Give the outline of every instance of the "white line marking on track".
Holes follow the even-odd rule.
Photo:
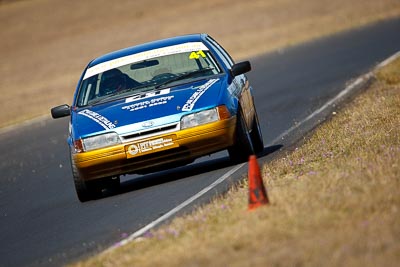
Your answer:
[[[378,65],[377,64],[377,69],[383,67],[387,65],[399,57],[400,57],[400,51],[399,51],[393,55],[382,62]]]
[[[115,248],[123,246],[130,242],[139,237],[160,223],[176,214],[178,212],[193,202],[197,199],[205,194],[216,186],[224,181],[228,178],[234,173],[246,164],[242,163],[237,165],[231,169],[211,184],[200,191],[196,194],[191,197],[162,216],[148,224],[142,228],[135,232],[125,239],[124,239],[115,245],[105,251],[110,251],[115,249]]]
[[[284,132],[276,138],[271,142],[272,145],[283,139],[286,136],[299,127],[303,124],[310,120],[314,117],[322,112],[330,106],[349,93],[360,84],[365,81],[373,77],[374,73],[377,69],[381,68],[387,65],[396,59],[400,57],[400,50],[398,52],[386,59],[379,64],[371,71],[365,74],[358,78],[333,98],[327,102],[321,107],[312,113],[304,119]]]
[[[244,163],[237,165],[231,169],[211,184],[200,191],[165,214],[132,234],[118,243],[111,247],[104,251],[108,252],[125,245],[136,239],[162,222],[168,219],[206,193],[225,180],[238,170],[246,164]],[[361,76],[343,90],[337,95],[297,124],[285,131],[271,142],[272,145],[275,144],[287,135],[288,135],[293,131],[322,112],[337,101],[352,91],[357,86],[364,81],[371,78],[376,70],[388,64],[400,56],[400,51],[395,54],[379,64],[371,71],[366,74]]]
[[[304,119],[284,132],[272,141],[271,144],[275,144],[276,143],[290,133],[301,126],[303,124],[310,120],[322,112],[341,98],[348,94],[349,93],[358,85],[364,81],[367,80],[373,76],[372,72],[370,72],[357,79],[343,90],[337,95],[333,98],[324,104],[323,106],[316,110]]]

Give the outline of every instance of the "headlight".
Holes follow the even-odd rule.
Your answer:
[[[96,149],[114,145],[121,143],[121,142],[117,133],[113,132],[109,133],[108,133],[82,139],[83,147],[85,151],[88,151]]]
[[[181,118],[181,129],[184,129],[197,126],[208,123],[216,121],[219,119],[218,113],[216,108],[212,108],[214,109],[205,110],[200,112],[190,114],[185,116]]]

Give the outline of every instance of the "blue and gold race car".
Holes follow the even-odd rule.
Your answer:
[[[53,118],[71,116],[70,121],[68,143],[70,148],[72,172],[79,201],[88,201],[100,186],[109,187],[118,186],[120,182],[120,175],[137,173],[142,174],[170,168],[191,163],[199,157],[227,149],[232,160],[238,162],[247,160],[248,155],[263,151],[263,140],[255,107],[251,87],[245,73],[251,70],[251,64],[247,61],[235,64],[233,60],[223,47],[207,34],[192,34],[148,43],[113,52],[97,58],[90,62],[80,78],[73,100],[72,107],[66,104],[52,108],[51,113]]]

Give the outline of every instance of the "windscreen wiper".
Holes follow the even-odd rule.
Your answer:
[[[192,76],[194,76],[198,74],[212,70],[214,70],[214,68],[204,68],[202,69],[201,69],[193,71],[186,73],[183,74],[175,77],[171,79],[165,81],[161,83],[156,86],[155,85],[155,89],[158,89],[163,86],[173,82],[176,81],[188,78]]]

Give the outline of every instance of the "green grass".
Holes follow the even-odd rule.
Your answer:
[[[376,74],[376,80],[368,90],[343,109],[336,111],[336,115],[317,129],[296,148],[279,158],[265,165],[261,169],[271,204],[251,212],[247,211],[248,190],[246,181],[232,189],[228,194],[186,216],[174,219],[171,223],[151,232],[131,243],[109,253],[104,253],[80,263],[75,266],[352,266],[397,266],[400,261],[400,83],[400,58]]]

